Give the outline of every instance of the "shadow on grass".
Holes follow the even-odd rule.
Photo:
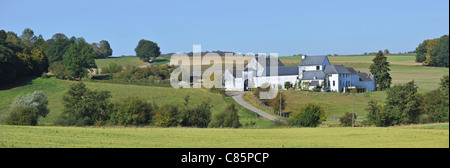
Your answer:
[[[14,88],[23,86],[31,84],[33,84],[32,81],[33,80],[39,77],[30,76],[26,76],[28,77],[23,77],[16,80],[10,83],[6,84],[4,84],[0,85],[0,91],[7,90]]]

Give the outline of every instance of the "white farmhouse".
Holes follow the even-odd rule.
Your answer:
[[[321,88],[327,88],[327,91],[343,92],[347,90],[356,88],[359,91],[368,91],[370,92],[375,90],[375,79],[373,75],[369,73],[362,73],[350,67],[346,67],[341,65],[331,65],[327,56],[303,56],[299,66],[284,66],[279,60],[270,62],[268,58],[260,56],[250,60],[245,69],[225,70],[224,74],[225,88],[228,91],[243,91],[252,88],[260,87],[265,83],[270,83],[272,88],[279,86],[283,89],[286,89],[285,84],[291,84],[290,88],[296,83],[301,81],[300,88],[312,90],[317,86],[321,86]],[[278,71],[272,73],[270,71]]]

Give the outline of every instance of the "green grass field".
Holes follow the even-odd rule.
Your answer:
[[[95,59],[95,60],[97,67],[102,68],[100,67],[105,67],[109,66],[109,64],[114,62],[115,63],[124,67],[130,66],[136,66],[136,67],[148,65],[161,65],[166,64],[170,62],[170,56],[159,57],[154,60],[150,63],[144,62],[137,57],[133,56],[129,56],[125,57],[122,57],[102,59]]]
[[[114,63],[113,62],[124,67],[131,66],[139,66],[148,65],[148,63],[142,61],[137,57],[132,56],[128,56],[128,57],[107,58],[108,59],[95,59],[95,60],[97,67],[101,68],[102,67],[108,67],[110,63]]]
[[[0,125],[0,147],[15,148],[67,148],[88,148],[92,147],[99,148],[123,147],[138,148],[229,148],[342,148],[358,148],[362,147],[377,148],[449,148],[449,129],[429,129],[385,128],[368,127],[362,128],[284,128],[262,129],[211,129],[189,128],[165,128],[119,127],[115,128],[111,127],[59,127],[37,126],[33,127],[27,126],[12,126]]]
[[[210,100],[212,107],[211,111],[213,115],[225,109],[228,104],[234,102],[231,98],[209,92],[204,89],[177,89],[166,87],[143,86],[135,85],[115,84],[107,83],[85,82],[88,88],[95,90],[105,90],[111,92],[113,101],[122,97],[133,96],[143,97],[148,101],[152,101],[158,105],[171,104],[180,105],[184,103],[184,98],[186,95],[190,95],[190,102],[194,105],[199,104],[204,101]],[[35,79],[23,81],[19,81],[10,88],[0,88],[0,120],[3,114],[7,113],[9,106],[13,102],[15,97],[20,94],[24,95],[29,94],[37,90],[43,91],[48,96],[50,113],[44,118],[39,118],[39,125],[52,125],[57,119],[64,109],[62,97],[69,87],[74,81],[59,80],[53,78],[49,79],[45,78],[35,78]],[[264,127],[271,126],[271,121],[261,118],[257,118],[253,115],[254,113],[241,108],[240,114],[241,118],[240,120],[243,125],[249,122],[256,122],[256,127]]]

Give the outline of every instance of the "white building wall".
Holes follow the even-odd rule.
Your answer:
[[[224,75],[225,85],[225,87],[224,85],[226,91],[244,91],[244,82],[242,78],[234,78],[232,74],[227,70],[226,70]]]
[[[330,84],[329,90],[332,91],[339,92],[340,83],[339,79],[339,75],[337,74],[330,74],[328,77],[328,82],[329,80]],[[333,87],[333,80],[334,82],[335,85]]]
[[[285,88],[284,86],[285,82],[290,82],[293,86],[297,81],[297,75],[291,75],[289,76],[270,76],[254,77],[253,82],[254,80],[255,86],[256,87],[260,87],[265,83],[270,83],[272,87],[274,86],[281,85],[284,90]]]

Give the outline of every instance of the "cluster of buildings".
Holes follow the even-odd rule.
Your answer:
[[[223,76],[226,91],[244,91],[250,88],[255,88],[269,85],[273,88],[278,87],[285,89],[293,88],[307,90],[311,90],[319,88],[322,91],[344,92],[350,89],[355,89],[359,92],[368,92],[375,91],[375,78],[371,73],[358,71],[351,67],[347,67],[340,65],[331,65],[327,56],[302,56],[302,60],[298,66],[286,66],[278,59],[269,59],[268,57],[258,56],[249,61],[244,69],[225,70]]]

